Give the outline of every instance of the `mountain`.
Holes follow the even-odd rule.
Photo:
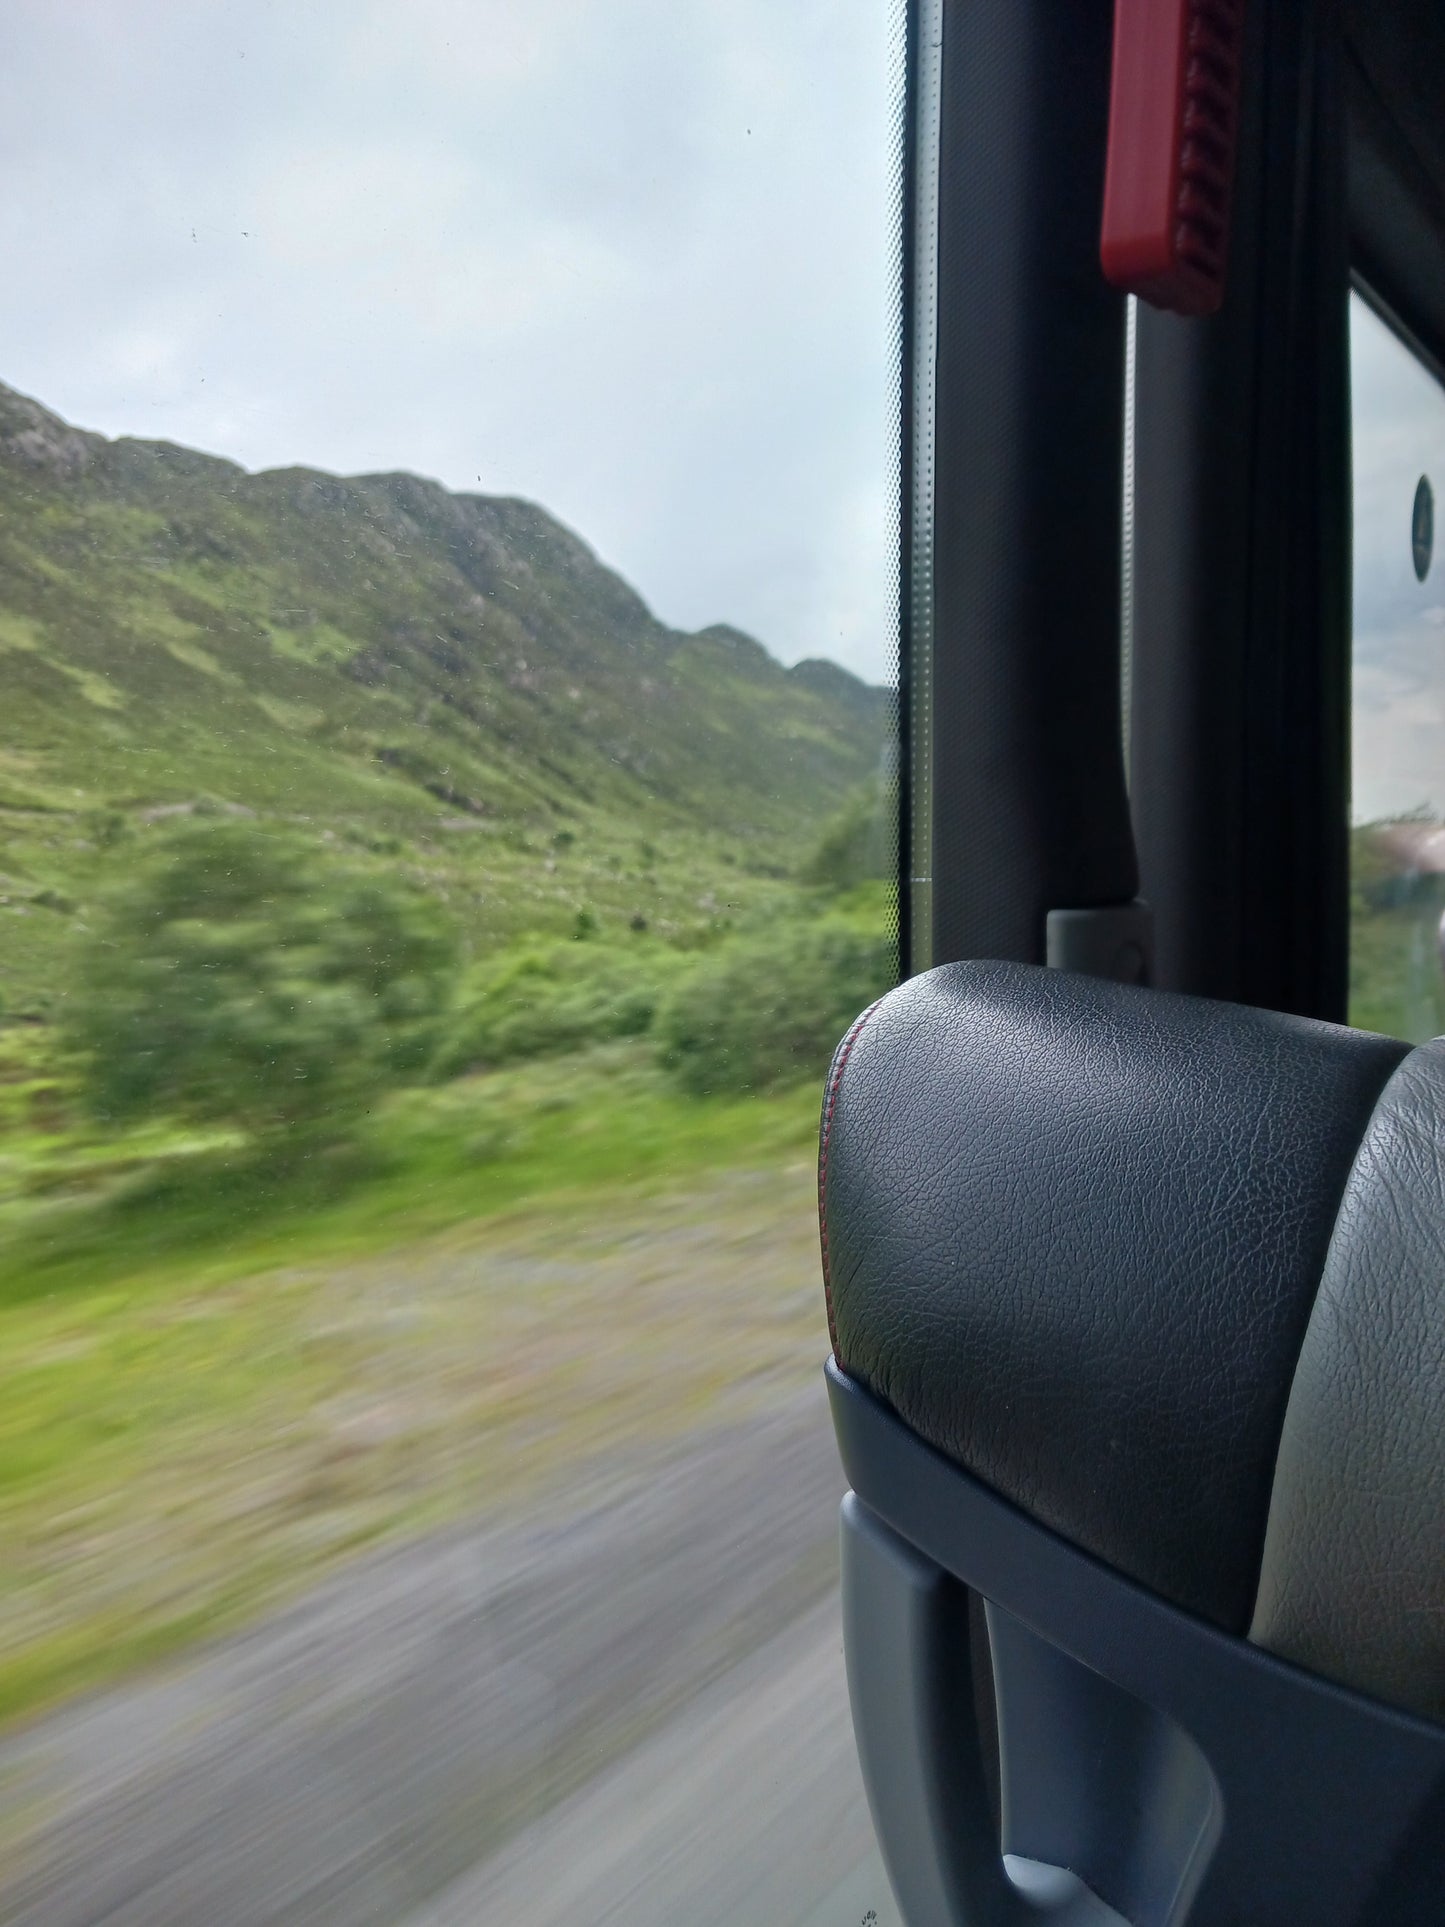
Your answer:
[[[406,473],[342,478],[300,467],[259,473],[167,443],[105,438],[76,428],[0,385],[0,890],[13,910],[88,889],[91,851],[189,810],[225,810],[301,823],[372,849],[390,843],[479,901],[512,927],[524,911],[504,896],[510,850],[549,921],[552,901],[624,909],[639,847],[692,852],[685,891],[723,865],[763,875],[792,867],[828,815],[877,767],[889,726],[889,697],[827,662],[784,668],[755,640],[723,625],[688,635],[671,630],[573,533],[531,502],[452,492]],[[556,850],[590,849],[596,878],[555,882]],[[0,951],[39,952],[0,929]]]

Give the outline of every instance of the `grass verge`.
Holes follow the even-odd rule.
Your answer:
[[[502,1507],[619,1452],[655,1446],[750,1398],[767,1398],[814,1372],[822,1343],[812,1208],[813,1088],[709,1104],[675,1094],[639,1048],[622,1046],[391,1099],[353,1159],[283,1170],[242,1165],[225,1145],[195,1148],[99,1197],[33,1199],[0,1245],[5,1285],[0,1310],[0,1522],[9,1552],[0,1584],[0,1718],[14,1719],[247,1618],[367,1544],[479,1508]]]

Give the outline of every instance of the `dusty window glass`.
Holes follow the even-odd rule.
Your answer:
[[[818,1089],[835,1037],[896,972],[891,401],[888,16],[878,1],[564,0],[61,7],[21,0],[0,19],[0,244],[7,266],[0,439],[0,1775],[0,1915],[18,1920],[892,1921],[849,1734],[835,1591],[837,1466],[822,1396],[814,1157]]]
[[[1355,1024],[1419,1042],[1445,1031],[1445,622],[1445,573],[1437,550],[1436,503],[1445,479],[1445,393],[1435,376],[1357,295],[1351,302],[1354,494],[1354,599],[1352,768],[1350,1018]]]

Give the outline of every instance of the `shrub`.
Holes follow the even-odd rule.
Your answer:
[[[674,990],[656,1016],[658,1053],[686,1090],[697,1095],[747,1092],[801,1077],[823,1077],[834,1046],[852,1018],[895,980],[897,955],[891,938],[862,933],[842,923],[828,922],[728,942],[698,965]]]
[[[513,953],[477,971],[468,982],[436,1058],[436,1072],[443,1077],[572,1051],[597,1042],[642,1035],[650,1029],[662,992],[684,966],[684,961],[662,945],[614,950],[596,942]]]
[[[101,849],[112,849],[128,835],[128,823],[123,813],[114,809],[97,809],[87,812],[83,824],[90,839]]]
[[[894,879],[898,868],[898,827],[896,794],[877,780],[862,787],[827,825],[803,867],[803,880],[836,890],[845,890],[864,882]]]
[[[118,1121],[160,1112],[202,1123],[235,1122],[257,1137],[287,1131],[340,1136],[385,1084],[427,1063],[455,980],[454,934],[433,902],[392,879],[338,868],[303,840],[246,823],[197,824],[172,834],[98,909],[65,1024],[94,1113]]]

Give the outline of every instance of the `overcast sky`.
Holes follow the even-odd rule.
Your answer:
[[[1357,297],[1351,303],[1353,414],[1355,627],[1353,814],[1361,822],[1425,806],[1445,816],[1445,392]],[[1421,475],[1429,477],[1435,499],[1436,553],[1423,585],[1415,579],[1411,543],[1412,507]]]
[[[678,627],[730,620],[788,658],[825,653],[878,680],[888,672],[887,7],[882,0],[97,0],[9,0],[0,11],[0,258],[6,263],[0,377],[85,427],[171,438],[257,467],[299,462],[344,472],[406,467],[456,487],[530,496],[567,521]],[[1420,587],[1410,564],[1410,505],[1422,471],[1445,491],[1445,397],[1372,316],[1355,303],[1356,817],[1445,801],[1445,562]]]
[[[675,626],[732,621],[788,659],[826,653],[875,680],[887,673],[887,7],[878,0],[78,0],[8,0],[0,13],[0,257],[5,263],[0,378],[86,428],[173,439],[259,467],[300,462],[346,473],[403,467],[463,488],[532,497],[575,528]]]

